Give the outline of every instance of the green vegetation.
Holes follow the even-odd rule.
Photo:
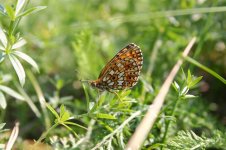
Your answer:
[[[162,84],[176,62],[182,57],[181,53],[193,37],[197,38],[196,42],[190,51],[189,56],[185,58],[181,68],[173,82],[160,113],[155,123],[140,149],[190,149],[226,149],[226,131],[225,127],[226,107],[225,99],[226,83],[226,55],[225,36],[226,26],[225,22],[226,2],[222,0],[216,1],[194,0],[151,1],[147,0],[138,1],[134,0],[117,1],[109,0],[103,1],[99,0],[93,1],[83,0],[79,1],[65,0],[58,1],[44,0],[40,1],[22,0],[14,0],[10,1],[2,0],[0,4],[0,149],[15,147],[15,149],[79,149],[84,150],[93,149],[124,149],[151,104],[158,93]],[[118,97],[115,93],[105,92],[101,93],[82,80],[95,80],[104,66],[118,51],[129,43],[134,43],[140,46],[144,59],[141,75],[138,84],[130,90],[117,91]]]

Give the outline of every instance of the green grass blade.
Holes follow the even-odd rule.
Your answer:
[[[204,70],[215,77],[215,78],[219,79],[222,83],[226,84],[226,80],[214,71],[203,65],[190,57],[186,56],[188,57],[185,57],[185,61],[186,60],[191,63]]]

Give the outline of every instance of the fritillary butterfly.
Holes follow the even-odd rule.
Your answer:
[[[141,50],[138,46],[133,43],[131,43],[119,51],[107,64],[102,70],[97,80],[90,81],[91,86],[95,87],[101,90],[101,91],[108,90],[106,91],[117,90],[121,90],[131,88],[137,84],[140,73],[143,63],[143,59]]]

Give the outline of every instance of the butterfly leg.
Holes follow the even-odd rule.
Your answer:
[[[122,101],[119,95],[118,96],[118,92],[117,94],[116,92],[109,89],[107,91],[116,95],[120,101]]]

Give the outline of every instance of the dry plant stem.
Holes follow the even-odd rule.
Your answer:
[[[171,84],[181,65],[182,65],[183,59],[179,59],[173,68],[165,81],[162,86],[160,90],[158,95],[155,98],[152,105],[151,104],[148,110],[143,119],[136,129],[135,132],[130,139],[126,147],[127,150],[137,150],[141,148],[142,144],[146,138],[154,123],[157,117],[164,102],[164,100],[167,94]],[[194,44],[196,40],[196,39],[194,36],[185,49],[182,55],[184,57],[186,57]]]
[[[102,145],[103,144],[112,137],[124,128],[125,125],[127,124],[133,119],[140,115],[142,111],[141,110],[134,113],[127,119],[117,128],[110,134],[104,137],[102,141],[99,143],[93,148],[90,150],[95,150],[101,147]]]
[[[45,124],[45,128],[47,129],[51,127],[51,125],[47,110],[46,105],[46,101],[44,97],[43,93],[40,86],[39,85],[35,77],[30,70],[29,72],[28,70],[27,74],[29,78],[30,79],[33,86],[34,87],[38,97],[38,99],[40,103],[41,108],[44,116]]]
[[[6,145],[5,150],[11,150],[18,136],[19,132],[19,124],[17,121],[13,129],[7,144]]]

